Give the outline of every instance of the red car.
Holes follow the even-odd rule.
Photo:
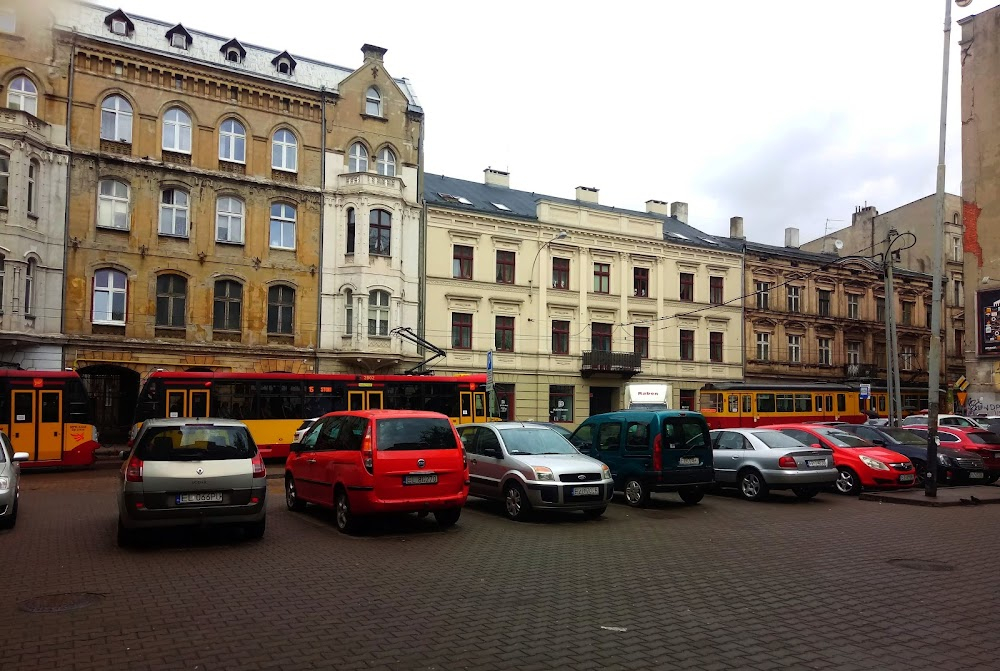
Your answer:
[[[1000,435],[983,429],[953,426],[938,426],[938,433],[941,446],[956,448],[972,452],[981,457],[984,464],[986,477],[985,482],[989,484],[995,483],[1000,477]],[[905,428],[927,438],[927,426],[908,426]]]
[[[285,465],[286,504],[290,510],[297,511],[312,503],[334,509],[337,528],[346,534],[356,531],[365,517],[381,513],[433,512],[440,527],[450,527],[457,522],[469,492],[469,469],[465,450],[453,425],[447,416],[433,412],[398,410],[368,410],[329,413],[318,420],[291,449]]]
[[[834,454],[834,462],[840,474],[836,484],[836,492],[847,495],[858,495],[863,488],[902,488],[911,487],[915,481],[916,472],[911,462],[906,456],[871,443],[857,436],[834,427],[811,424],[771,425],[767,428],[778,430],[810,446],[831,449]]]

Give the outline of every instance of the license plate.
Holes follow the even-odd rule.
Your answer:
[[[983,479],[984,477],[984,473],[982,472],[970,472],[969,475],[970,479]]]
[[[185,494],[178,494],[176,497],[176,503],[179,504],[202,503],[221,503],[223,500],[223,493],[187,493]]]
[[[600,488],[596,486],[591,486],[589,487],[574,487],[572,490],[572,496],[583,496],[600,495]]]
[[[413,485],[438,484],[438,474],[419,474],[417,475],[404,475],[403,480],[403,485]]]
[[[818,460],[807,460],[806,462],[807,466],[812,467],[826,467],[828,462],[824,459],[820,459]]]
[[[899,476],[899,482],[910,482],[914,480],[914,475],[912,474],[905,474]]]
[[[679,460],[679,465],[684,466],[700,465],[700,459],[697,457],[681,457]]]

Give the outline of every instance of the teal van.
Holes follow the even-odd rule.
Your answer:
[[[685,503],[697,504],[714,484],[713,451],[707,423],[699,412],[664,410],[656,411],[625,410],[591,416],[584,421],[569,439],[580,451],[608,464],[617,490],[623,492],[626,503],[638,507],[644,506],[653,492],[677,492]]]

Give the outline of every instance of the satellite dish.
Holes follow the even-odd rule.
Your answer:
[[[838,250],[839,250],[843,249],[844,245],[843,241],[837,238],[834,242],[834,247]]]

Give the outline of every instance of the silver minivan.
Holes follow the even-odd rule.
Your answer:
[[[242,524],[251,538],[261,538],[265,530],[266,492],[266,473],[263,460],[246,426],[239,421],[224,419],[165,418],[146,420],[138,431],[131,451],[123,452],[122,478],[118,496],[118,545],[129,545],[138,530],[170,526],[198,526],[224,524]]]
[[[613,494],[613,482],[609,468],[601,462],[581,453],[559,433],[551,428],[535,424],[515,422],[491,422],[491,423],[458,425],[457,430],[468,455],[470,479],[470,496],[504,501],[505,514],[512,520],[523,520],[534,510],[583,511],[588,517],[595,518],[603,515]]]

